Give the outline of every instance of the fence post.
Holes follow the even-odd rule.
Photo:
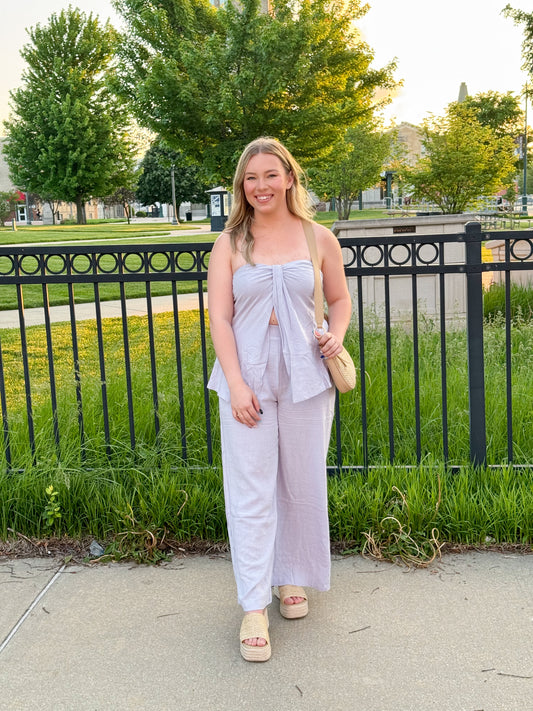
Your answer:
[[[485,405],[483,329],[483,298],[481,264],[481,225],[476,222],[468,222],[465,227],[466,260],[467,322],[468,368],[469,409],[470,449],[470,460],[473,465],[486,465],[486,428]],[[471,269],[477,265],[476,271]]]

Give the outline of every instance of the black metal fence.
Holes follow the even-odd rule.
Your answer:
[[[4,307],[12,305],[17,318],[16,328],[0,331],[0,392],[3,432],[0,455],[7,470],[24,467],[29,453],[34,462],[52,455],[60,461],[74,447],[82,459],[98,453],[110,458],[141,449],[172,450],[178,464],[210,466],[218,462],[218,427],[206,383],[214,357],[208,337],[208,318],[204,290],[211,243],[186,244],[10,247],[0,248],[0,300]],[[464,463],[451,453],[456,415],[449,407],[450,338],[461,332],[465,338],[465,407],[468,412],[468,460],[475,464],[487,464],[484,329],[482,272],[503,272],[506,296],[503,332],[506,446],[498,463],[514,462],[511,275],[530,270],[533,265],[533,232],[484,233],[478,223],[469,223],[464,233],[431,235],[398,234],[390,237],[341,238],[346,270],[354,296],[354,320],[348,338],[361,375],[355,392],[338,398],[329,468],[362,468],[385,463],[407,463],[397,455],[404,421],[412,419],[412,464],[430,456],[449,465]],[[439,413],[430,415],[439,423],[438,436],[424,442],[427,415],[421,378],[421,351],[427,320],[419,291],[422,276],[434,275],[438,303],[431,327],[439,342],[429,367],[438,374],[438,386],[430,385]],[[395,340],[401,332],[409,341],[409,408],[396,412]],[[380,335],[384,344],[382,365],[372,363],[372,335],[376,330],[376,310],[365,295],[365,280],[381,278],[382,299]],[[481,243],[493,236],[505,241],[505,261],[482,263]],[[398,279],[409,282],[410,316],[397,319],[395,288]],[[461,281],[465,299],[463,315],[447,307],[451,278]],[[376,448],[373,403],[381,399],[386,405],[385,425],[381,422],[383,442]],[[145,311],[141,330],[133,329],[129,306],[133,297],[143,299]],[[94,310],[89,337],[79,316],[82,301],[91,301]],[[65,302],[68,336],[54,322],[54,303]],[[28,326],[27,298],[41,310],[42,326]],[[445,258],[450,245],[464,245],[465,260],[449,263]],[[184,326],[184,301],[193,293],[195,318]],[[115,298],[114,330],[110,330],[109,298]],[[382,391],[377,392],[374,375],[380,369],[384,378]],[[164,317],[153,305],[165,293]],[[88,375],[89,359],[94,359],[94,372]]]

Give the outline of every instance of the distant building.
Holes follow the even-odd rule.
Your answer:
[[[458,97],[458,103],[461,103],[469,96],[467,86],[465,82],[462,82],[460,86]]]
[[[10,179],[9,174],[9,168],[5,159],[3,152],[3,145],[6,138],[0,138],[0,192],[8,192],[14,189],[14,187]]]
[[[407,122],[403,122],[394,128],[397,134],[397,140],[405,146],[406,150],[406,159],[410,166],[414,166],[423,154],[422,135],[421,129],[417,126]]]

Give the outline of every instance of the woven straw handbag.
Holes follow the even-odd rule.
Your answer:
[[[340,393],[345,393],[353,389],[356,384],[356,372],[354,362],[344,346],[342,352],[334,357],[326,359],[326,363],[333,381]],[[303,226],[309,249],[313,266],[314,276],[314,288],[315,318],[318,331],[323,330],[324,316],[324,299],[318,264],[318,257],[315,236],[311,224],[304,221]]]

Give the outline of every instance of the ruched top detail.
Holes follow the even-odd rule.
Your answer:
[[[331,386],[331,380],[325,363],[320,357],[320,350],[313,333],[314,325],[314,275],[311,261],[303,259],[278,265],[244,264],[233,274],[234,315],[232,323],[242,375],[246,382],[259,397],[268,354],[268,335],[269,321],[273,308],[279,324],[284,363],[290,377],[292,401],[297,402],[313,397]],[[223,399],[230,400],[229,388],[217,358],[208,384],[209,388],[216,391]]]

